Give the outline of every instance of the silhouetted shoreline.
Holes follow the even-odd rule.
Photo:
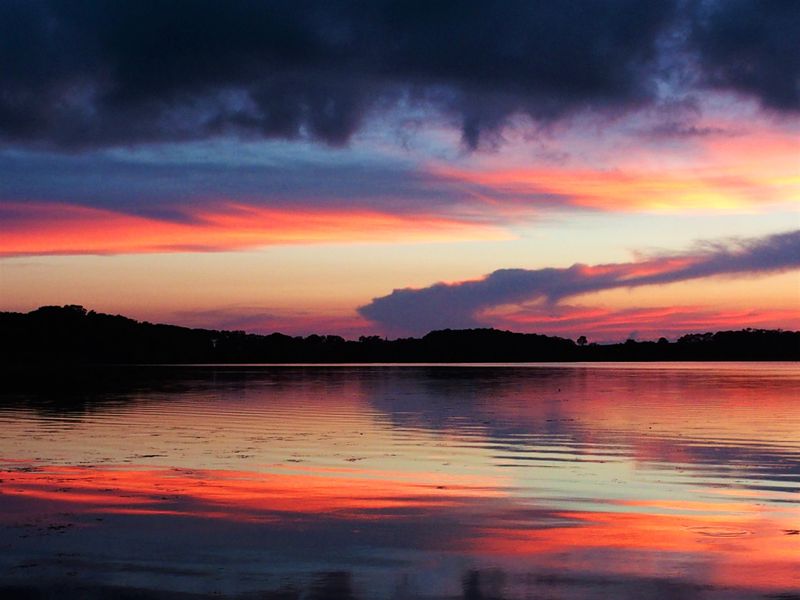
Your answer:
[[[41,307],[28,313],[0,312],[0,333],[4,365],[51,367],[80,365],[166,364],[299,363],[404,363],[658,361],[800,361],[800,331],[750,329],[688,334],[673,342],[667,340],[598,344],[545,335],[516,333],[492,329],[441,330],[431,332],[421,338],[384,339],[377,336],[362,337],[355,342],[333,335],[290,336],[278,333],[266,335],[249,334],[241,331],[220,331],[141,322],[122,316],[97,313],[79,306]]]

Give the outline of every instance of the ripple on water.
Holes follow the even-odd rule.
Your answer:
[[[744,537],[752,534],[752,532],[747,530],[733,527],[721,526],[691,526],[686,529],[702,536],[720,538],[735,538]]]

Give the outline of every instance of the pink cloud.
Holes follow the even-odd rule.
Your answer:
[[[1,256],[69,254],[103,254],[238,250],[270,245],[357,242],[421,242],[500,239],[509,239],[511,235],[495,226],[477,221],[425,214],[397,215],[377,211],[269,208],[222,202],[212,208],[199,208],[187,214],[187,219],[179,222],[117,212],[111,210],[57,203],[7,203],[0,206]]]

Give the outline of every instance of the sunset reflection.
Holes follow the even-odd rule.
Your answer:
[[[799,377],[795,365],[658,365],[651,366],[414,368],[230,369],[213,373],[187,370],[172,391],[138,385],[55,409],[46,397],[17,398],[0,406],[5,437],[0,452],[0,527],[10,544],[0,547],[0,563],[11,574],[24,572],[29,563],[44,576],[58,578],[79,567],[83,577],[100,582],[116,579],[122,563],[171,589],[190,571],[205,582],[226,561],[230,588],[243,591],[346,589],[356,598],[412,597],[454,598],[582,597],[587,585],[626,599],[638,589],[674,589],[680,598],[704,597],[699,590],[727,590],[728,598],[756,598],[799,590],[800,444],[795,435],[800,419],[794,396]],[[170,572],[159,574],[165,560]]]
[[[38,515],[70,515],[79,529],[101,529],[102,518],[121,516],[145,518],[152,516],[229,521],[261,527],[266,536],[271,529],[300,531],[304,523],[341,522],[350,526],[395,527],[407,522],[413,530],[422,522],[438,528],[443,537],[412,539],[416,549],[459,554],[480,561],[499,559],[510,568],[604,573],[656,577],[668,563],[676,567],[690,559],[704,562],[708,583],[726,587],[780,589],[797,585],[798,538],[791,534],[800,514],[798,506],[781,509],[758,501],[701,502],[697,501],[620,501],[598,511],[561,511],[524,499],[492,482],[432,473],[367,473],[344,469],[325,472],[255,474],[251,472],[82,468],[78,467],[7,467],[3,477],[3,525],[13,531]],[[344,546],[358,542],[344,538],[338,542]],[[564,555],[572,557],[566,565],[562,563]]]

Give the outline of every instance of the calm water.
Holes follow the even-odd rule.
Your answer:
[[[476,599],[691,598],[800,598],[800,372],[798,364],[742,364],[461,367],[251,367],[160,370],[158,381],[135,379],[92,393],[5,394],[0,407],[0,592],[68,597],[120,597],[122,587],[149,590],[155,597],[242,596],[249,598],[358,599],[451,598]]]

